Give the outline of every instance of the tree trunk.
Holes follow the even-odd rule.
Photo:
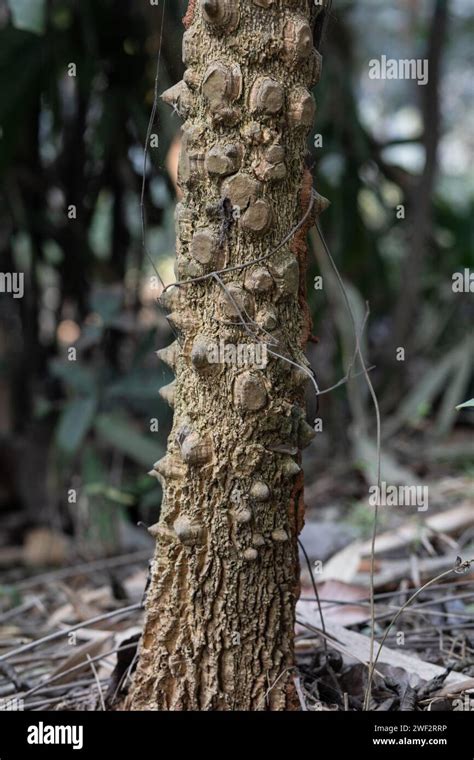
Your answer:
[[[318,80],[322,57],[313,48],[312,24],[321,9],[306,0],[190,0],[182,51],[187,68],[183,81],[162,95],[185,119],[179,177],[184,199],[177,207],[177,280],[202,279],[167,291],[163,300],[174,312],[168,317],[179,334],[178,340],[159,354],[175,371],[176,381],[161,393],[176,408],[166,456],[153,469],[163,485],[164,499],[159,522],[150,529],[157,541],[137,670],[127,707],[136,710],[298,710],[293,682],[295,605],[299,592],[298,534],[303,522],[303,486],[300,451],[315,434],[305,418],[304,399],[308,369],[303,351],[311,326],[305,295],[306,232],[325,201],[313,193],[311,175],[303,168],[307,135],[315,113],[310,89]],[[215,278],[204,275],[228,267],[238,267]],[[285,245],[272,252],[293,231]]]

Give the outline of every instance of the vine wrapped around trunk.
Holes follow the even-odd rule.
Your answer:
[[[159,522],[150,529],[157,542],[146,606],[146,621],[128,708],[135,710],[298,710],[292,676],[295,606],[299,591],[298,535],[303,524],[303,482],[299,452],[315,435],[305,416],[306,360],[303,351],[311,326],[305,295],[306,231],[325,202],[313,193],[311,175],[304,168],[307,134],[313,123],[315,106],[310,90],[320,77],[321,57],[313,46],[312,24],[321,8],[306,0],[191,0],[183,39],[184,79],[161,96],[184,118],[179,175],[183,198],[177,207],[177,280],[199,280],[166,291],[162,299],[179,339],[159,354],[175,373],[177,380],[160,392],[176,410],[166,456],[152,470],[163,484],[164,498]],[[205,274],[233,267],[215,277]]]

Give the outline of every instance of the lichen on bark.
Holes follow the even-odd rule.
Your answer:
[[[166,292],[164,300],[180,339],[159,354],[175,371],[176,381],[161,392],[174,407],[174,420],[166,455],[152,470],[162,483],[164,496],[159,522],[151,528],[156,544],[138,664],[127,706],[135,710],[297,710],[293,682],[295,606],[299,591],[298,536],[303,520],[303,482],[300,451],[314,435],[305,418],[305,372],[294,365],[308,366],[303,351],[311,324],[305,296],[305,235],[313,213],[277,254],[268,256],[306,214],[313,195],[311,176],[304,168],[307,135],[314,119],[314,102],[310,90],[320,77],[321,57],[313,47],[311,24],[315,6],[306,0],[197,0],[189,5],[183,42],[184,80],[162,95],[184,118],[179,180],[183,197],[176,210],[178,281],[201,279]],[[241,324],[242,315],[257,337],[293,363],[269,355],[266,366],[238,366],[229,362],[210,363],[209,349],[211,345],[253,343],[257,340]],[[244,264],[250,265],[219,276],[226,288],[207,273]]]

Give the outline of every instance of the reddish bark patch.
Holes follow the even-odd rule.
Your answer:
[[[194,18],[195,9],[197,0],[189,0],[189,4],[185,15],[182,20],[184,26],[186,30],[190,27],[193,22]]]
[[[304,498],[304,490],[303,487],[299,495],[297,514],[297,523],[298,535],[304,527],[305,519],[306,506]]]
[[[312,319],[306,296],[306,281],[308,250],[306,239],[308,232],[314,224],[314,213],[310,213],[306,221],[294,236],[290,248],[295,255],[298,261],[300,269],[300,278],[298,299],[304,318],[304,325],[301,338],[303,348],[310,337],[312,330]],[[300,207],[303,216],[306,212],[311,200],[311,196],[313,189],[313,181],[311,172],[305,167],[300,192]]]
[[[304,500],[304,474],[302,470],[298,475],[296,479],[290,496],[289,511],[289,518],[295,532],[295,537],[298,537],[304,525],[304,519],[306,507]],[[293,589],[295,599],[299,599],[301,591],[300,568],[298,549],[296,544],[296,555],[295,560],[296,566],[295,583]]]
[[[312,319],[310,309],[307,302],[306,285],[306,278],[308,262],[308,256],[307,235],[315,220],[314,212],[312,212],[294,237],[290,247],[297,259],[300,269],[300,274],[298,298],[299,304],[303,314],[303,328],[301,336],[301,344],[304,348],[309,339],[317,341],[312,335]],[[299,535],[304,525],[305,508],[304,495],[304,473],[300,472],[295,482],[290,498],[290,520],[294,523],[296,536]],[[306,213],[311,200],[313,189],[313,180],[310,170],[305,167],[300,192],[300,206],[302,214]],[[296,599],[300,595],[299,572],[296,587]]]
[[[295,684],[292,677],[288,682],[287,689],[288,711],[301,711],[301,707]]]
[[[305,506],[304,501],[304,475],[302,471],[297,476],[290,496],[289,513],[290,522],[291,520],[294,525],[296,535],[298,536],[304,525]]]

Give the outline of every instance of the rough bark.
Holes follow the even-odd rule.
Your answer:
[[[160,355],[175,371],[176,381],[161,392],[176,408],[166,457],[155,465],[154,472],[163,484],[164,498],[159,522],[150,529],[157,541],[138,665],[128,707],[137,710],[297,710],[292,674],[295,606],[299,591],[298,536],[303,520],[303,482],[299,453],[315,434],[306,420],[304,402],[307,374],[294,364],[308,366],[303,351],[311,327],[305,297],[306,230],[325,200],[313,195],[311,176],[303,167],[307,135],[314,118],[314,102],[309,89],[318,81],[321,59],[313,47],[311,24],[318,9],[306,0],[199,0],[190,3],[183,43],[185,79],[162,96],[185,118],[179,176],[184,198],[177,208],[177,275],[179,282],[254,260],[270,253],[302,219],[316,197],[313,211],[287,244],[264,261],[221,275],[226,291],[212,277],[168,291],[163,300],[173,313],[169,317],[180,338]],[[294,365],[270,354],[265,367],[209,362],[209,349],[223,341],[227,345],[267,343],[269,334],[274,342],[269,349],[290,358]],[[243,314],[249,329],[238,323]]]

